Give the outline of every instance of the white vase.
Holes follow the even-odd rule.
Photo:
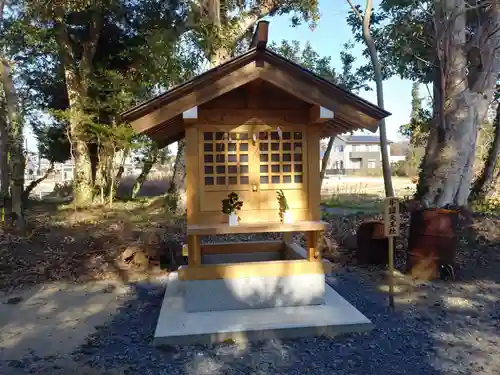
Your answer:
[[[283,223],[289,224],[292,223],[292,216],[290,211],[286,211],[284,212],[283,213]]]
[[[238,216],[235,212],[231,212],[233,213],[229,214],[229,226],[237,226],[238,224]]]

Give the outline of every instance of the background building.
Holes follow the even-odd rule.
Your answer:
[[[331,152],[327,167],[327,174],[344,174],[357,173],[362,174],[365,172],[369,174],[374,172],[378,169],[382,169],[380,141],[379,136],[365,135],[352,135],[350,136],[337,136],[334,140],[333,148]],[[394,163],[398,161],[405,160],[406,155],[393,155],[391,152],[392,141],[388,141],[388,150],[390,163]],[[328,139],[321,140],[321,152],[320,156],[322,160],[328,142]]]

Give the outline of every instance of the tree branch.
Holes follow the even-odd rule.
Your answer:
[[[57,8],[55,12],[54,22],[55,22],[56,39],[58,43],[60,52],[60,56],[63,63],[66,69],[70,67],[74,70],[75,55],[72,42],[69,35],[65,22],[65,17],[63,8]]]
[[[93,70],[93,66],[92,62],[95,55],[98,43],[99,38],[101,33],[103,21],[102,13],[98,10],[93,10],[91,19],[89,27],[89,32],[88,39],[83,43],[82,70],[83,75],[87,76],[91,74]]]
[[[238,24],[238,31],[235,37],[234,42],[236,42],[243,38],[246,33],[259,19],[269,15],[276,11],[278,8],[277,6],[267,5],[263,5],[265,6],[260,6],[253,9],[245,16],[242,19]]]
[[[347,0],[347,1],[351,8],[353,12],[357,17],[361,24],[363,21],[363,17],[356,7],[354,5],[352,2],[352,0]]]
[[[363,15],[355,8],[351,0],[347,0],[347,1],[362,24],[362,33],[365,44],[366,44],[374,71],[377,95],[377,103],[380,108],[384,109],[384,104],[382,67],[378,56],[376,46],[370,31],[370,27],[372,12],[373,0],[366,0],[365,10]],[[392,184],[389,160],[385,120],[386,119],[382,119],[379,124],[381,153],[385,192],[387,197],[395,196]]]
[[[0,0],[0,27],[2,22],[3,24],[3,17],[4,9],[6,1],[7,0]]]
[[[22,199],[24,204],[26,203],[30,196],[32,191],[42,182],[49,177],[49,175],[53,172],[55,167],[55,163],[54,161],[50,161],[50,163],[49,167],[45,173],[44,174],[44,175],[37,179],[32,181],[26,188],[23,192],[23,199]]]

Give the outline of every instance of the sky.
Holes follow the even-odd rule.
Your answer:
[[[309,41],[312,47],[320,56],[330,56],[333,68],[341,68],[340,53],[345,42],[354,42],[352,32],[345,20],[350,8],[346,0],[319,0],[321,17],[316,28],[312,31],[307,24],[296,27],[291,27],[290,16],[286,15],[269,18],[269,40],[279,43],[284,39],[300,41],[302,46]],[[408,123],[411,111],[411,88],[412,82],[395,77],[383,82],[385,109],[393,114],[386,119],[388,139],[396,141],[403,139],[398,130],[402,124]],[[356,43],[352,54],[357,58],[356,64],[364,64],[368,61],[361,54],[364,48],[364,44]],[[359,96],[377,105],[377,99],[374,83],[370,83],[373,90],[360,92]],[[365,2],[354,1],[355,4],[362,4]],[[380,1],[374,0],[376,6]]]
[[[345,42],[354,41],[352,33],[346,22],[346,17],[350,9],[346,0],[320,0],[320,10],[321,16],[317,26],[314,31],[306,24],[295,27],[291,27],[290,15],[286,15],[269,18],[269,40],[279,43],[284,39],[289,41],[298,40],[303,47],[308,41],[315,51],[321,56],[330,56],[333,68],[341,68],[340,53]],[[384,82],[384,89],[385,109],[393,114],[386,119],[388,139],[395,142],[404,138],[397,132],[401,125],[408,122],[411,110],[411,82],[394,77]],[[360,65],[368,62],[361,54],[364,48],[364,44],[356,43],[352,52],[357,59],[356,63]],[[359,93],[361,97],[375,104],[377,100],[374,83],[370,83],[373,90]],[[36,142],[30,129],[26,127],[26,137],[29,150],[36,151]],[[379,0],[375,0],[373,4],[378,5]],[[360,2],[354,0],[355,4]]]

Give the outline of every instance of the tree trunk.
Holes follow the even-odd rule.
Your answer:
[[[39,184],[49,177],[49,175],[53,172],[55,168],[55,164],[54,161],[51,161],[49,167],[45,173],[44,174],[44,175],[37,179],[32,181],[24,190],[23,193],[23,203],[24,207],[25,207],[32,192]]]
[[[369,51],[371,61],[374,68],[374,73],[376,85],[377,97],[377,103],[379,107],[383,109],[385,108],[384,99],[382,70],[375,44],[370,32],[370,27],[372,7],[372,0],[367,0],[367,1],[363,23],[363,37]],[[394,196],[388,150],[388,146],[385,119],[381,119],[379,126],[381,154],[385,193],[388,198]]]
[[[378,56],[375,43],[371,35],[370,30],[371,19],[373,4],[373,0],[366,0],[366,3],[364,15],[361,14],[353,4],[351,0],[347,0],[353,11],[357,16],[363,27],[363,38],[367,46],[372,64],[374,69],[374,73],[377,95],[377,103],[380,108],[384,109],[383,79],[382,74],[382,68]],[[391,171],[389,159],[388,146],[386,130],[386,123],[384,119],[379,122],[380,141],[382,165],[385,191],[386,196],[389,197],[394,196],[394,192],[392,184]]]
[[[83,119],[84,100],[87,93],[88,83],[91,79],[93,68],[92,64],[100,34],[103,20],[100,7],[91,12],[91,17],[88,27],[88,34],[85,41],[81,43],[80,48],[75,48],[74,41],[71,40],[66,23],[66,17],[63,6],[55,6],[52,14],[55,25],[56,38],[59,49],[61,61],[64,68],[65,81],[69,102],[70,115],[69,122],[69,138],[74,165],[73,194],[73,201],[76,206],[86,206],[92,204],[94,193],[92,174],[92,164],[86,137],[86,131]]]
[[[320,176],[321,182],[323,182],[328,164],[329,159],[333,148],[333,144],[335,139],[335,137],[330,137],[325,151],[323,157],[321,167]]]
[[[115,178],[115,179],[118,185],[119,184],[124,172],[124,166],[127,158],[129,154],[129,150],[128,148],[124,148],[126,149],[122,150],[121,159]]]
[[[464,0],[436,0],[435,18],[437,47],[439,66],[434,85],[435,89],[434,102],[435,111],[434,126],[431,127],[425,156],[423,161],[417,196],[424,207],[461,207],[467,204],[470,191],[478,127],[485,119],[495,89],[498,72],[500,71],[500,39],[494,36],[500,28],[500,5],[495,4],[483,9],[481,27],[473,34],[482,36],[481,54],[482,62],[476,66],[469,64],[467,57],[467,24],[466,5]]]
[[[91,204],[93,200],[94,194],[92,179],[92,167],[90,155],[87,143],[85,137],[85,127],[82,121],[83,112],[81,106],[83,99],[79,91],[79,84],[74,72],[69,69],[65,69],[66,85],[68,93],[70,109],[70,121],[69,119],[70,132],[69,136],[72,149],[72,155],[74,163],[73,196],[74,204],[79,207],[87,206]]]
[[[109,199],[109,207],[112,208],[114,198],[115,194],[115,181],[116,176],[115,169],[115,165],[116,149],[114,149],[112,155],[111,162],[109,170],[110,174],[109,178],[110,178],[108,197]]]
[[[9,159],[9,144],[10,146],[6,107],[3,99],[0,95],[0,202],[1,218],[2,222],[5,222],[5,218],[10,215],[10,194],[9,190],[10,182]],[[3,23],[3,13],[5,5],[5,0],[0,0],[0,23]]]
[[[6,116],[6,112],[3,100],[2,101],[0,97],[0,206],[4,204],[3,211],[4,215],[9,213],[9,208],[11,204],[7,205],[9,196],[10,176],[8,158],[9,150],[8,152],[8,147],[10,143],[8,139],[9,132],[7,128],[8,124]]]
[[[153,143],[146,159],[145,160],[140,174],[134,183],[131,194],[131,198],[134,199],[136,198],[138,193],[146,180],[147,176],[158,159],[159,151],[157,144]]]
[[[178,148],[176,156],[174,168],[167,194],[167,205],[175,214],[184,214],[186,210],[186,202],[187,198],[186,193],[186,185],[185,181],[186,177],[185,154],[185,140],[178,141]]]
[[[214,68],[220,65],[231,58],[232,52],[227,48],[225,46],[214,51],[210,57],[210,68]]]
[[[481,200],[485,198],[494,187],[493,185],[494,179],[494,174],[497,164],[498,157],[500,152],[500,102],[497,106],[496,115],[494,121],[494,138],[489,147],[484,167],[478,177],[474,182],[469,200]]]
[[[10,143],[8,146],[9,150],[10,182],[10,194],[11,214],[16,226],[19,230],[24,231],[25,227],[25,222],[23,210],[23,204],[24,176],[25,164],[23,128],[22,120],[19,105],[19,101],[12,77],[10,64],[7,60],[2,59],[0,68],[0,72],[6,104],[8,124],[8,134],[7,138]]]

